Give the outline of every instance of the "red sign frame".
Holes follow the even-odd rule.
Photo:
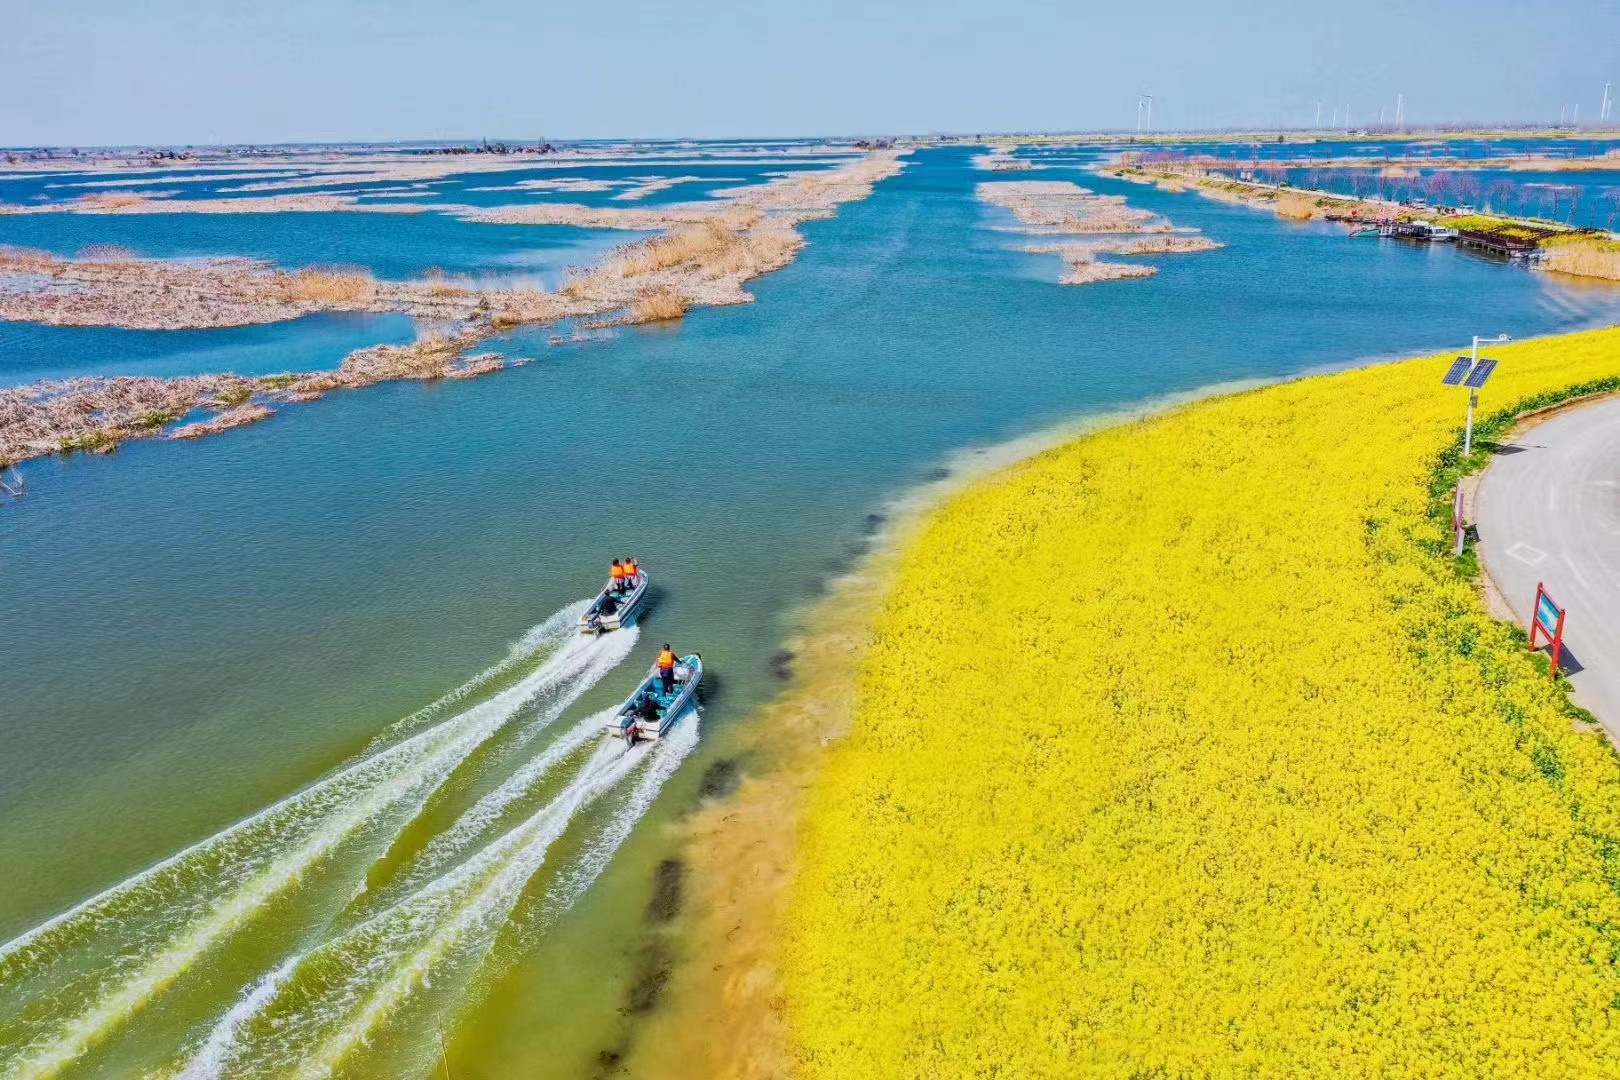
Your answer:
[[[1559,661],[1562,644],[1562,635],[1567,609],[1560,607],[1545,590],[1544,583],[1538,582],[1537,591],[1533,608],[1529,640],[1529,649],[1534,652],[1537,648],[1537,630],[1546,635],[1546,641],[1551,647],[1551,678],[1556,680],[1559,670]],[[1549,626],[1547,621],[1552,621],[1553,625]]]

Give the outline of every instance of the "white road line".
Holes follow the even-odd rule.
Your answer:
[[[1547,553],[1522,541],[1505,550],[1505,554],[1529,566],[1534,566],[1546,559]]]
[[[1564,562],[1582,588],[1590,591],[1591,587],[1589,583],[1581,573],[1575,562],[1566,553],[1563,557]]]

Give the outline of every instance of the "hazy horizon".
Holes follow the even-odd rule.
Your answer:
[[[598,14],[571,8],[509,10],[490,0],[470,0],[453,11],[419,1],[334,5],[292,0],[273,9],[187,0],[155,0],[137,10],[100,0],[68,7],[13,0],[12,35],[0,42],[0,145],[19,147],[434,141],[504,137],[530,139],[812,137],[820,135],[1132,131],[1140,97],[1151,93],[1156,131],[1315,127],[1319,102],[1322,127],[1390,123],[1401,95],[1408,127],[1471,123],[1557,124],[1561,116],[1596,123],[1605,81],[1620,85],[1620,6],[1587,0],[1551,0],[1528,13],[1501,0],[1404,4],[1378,0],[1350,12],[1258,0],[1235,13],[1181,0],[1137,10],[1013,0],[994,8],[962,2],[931,6],[834,0],[812,11],[785,4],[716,0],[678,11],[643,0],[626,0],[606,26]]]

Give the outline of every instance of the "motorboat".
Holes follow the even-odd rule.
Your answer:
[[[700,654],[694,653],[676,660],[672,685],[666,690],[658,668],[655,663],[643,681],[605,726],[606,732],[612,737],[625,739],[630,742],[659,739],[694,701],[704,670]]]
[[[648,575],[644,570],[639,571],[616,588],[611,581],[580,618],[580,632],[595,635],[631,625],[646,597],[648,586]]]

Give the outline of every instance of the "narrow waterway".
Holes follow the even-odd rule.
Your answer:
[[[637,939],[670,821],[695,802],[703,769],[728,753],[728,733],[774,691],[771,664],[790,614],[854,559],[884,502],[931,474],[953,449],[1007,439],[1076,416],[1200,387],[1458,346],[1474,333],[1540,334],[1620,319],[1620,289],[1574,285],[1450,250],[1352,242],[1334,228],[1089,176],[1073,166],[1002,176],[973,170],[970,148],[921,150],[905,173],[805,231],[812,243],[788,269],[754,283],[758,304],[693,312],[677,327],[624,331],[613,341],[551,348],[548,330],[524,331],[503,347],[538,362],[470,383],[386,385],[283,411],[269,422],[193,444],[133,442],[106,459],[78,456],[31,463],[28,496],[0,508],[0,624],[6,628],[0,718],[0,942],[200,841],[202,854],[47,932],[45,946],[1,955],[0,1072],[122,1076],[186,1066],[195,1074],[423,1075],[433,1066],[441,1024],[459,1076],[585,1076],[632,1035],[624,995],[643,963]],[[977,182],[1066,178],[1129,197],[1227,245],[1209,254],[1153,257],[1153,279],[1059,288],[1057,260],[1010,250],[1024,240],[973,196]],[[662,641],[701,651],[715,678],[698,726],[641,760],[604,759],[579,724],[625,693]],[[594,590],[610,557],[635,553],[659,590],[639,637],[608,638],[590,651],[545,622]],[[457,263],[434,255],[435,224],[378,271]],[[463,698],[390,728],[495,665]],[[88,229],[97,219],[38,215],[27,227]],[[220,829],[269,807],[249,830],[206,846]],[[381,753],[334,773],[391,729]],[[353,214],[368,234],[402,218]],[[94,346],[120,356],[115,331]]]

